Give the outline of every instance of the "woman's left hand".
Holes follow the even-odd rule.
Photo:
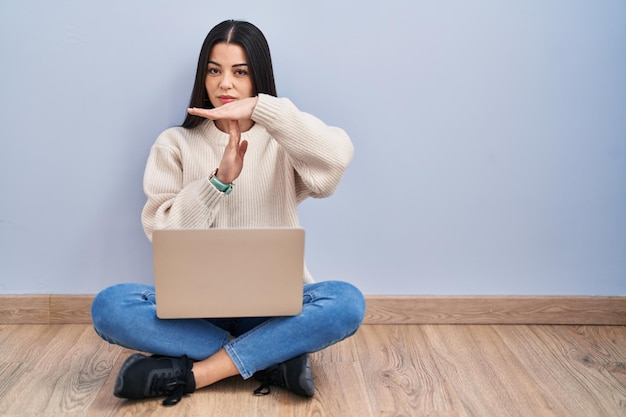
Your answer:
[[[251,119],[254,109],[258,101],[258,97],[251,97],[233,101],[212,109],[192,108],[187,109],[189,114],[213,120],[246,120]]]

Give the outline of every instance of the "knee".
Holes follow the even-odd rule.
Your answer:
[[[360,290],[351,284],[347,283],[344,283],[342,294],[342,296],[349,312],[349,318],[351,323],[354,327],[354,333],[361,324],[364,318],[366,310],[366,304],[364,296]]]
[[[119,299],[124,287],[127,285],[125,284],[117,284],[106,288],[98,293],[93,300],[91,305],[91,309],[92,317],[96,316],[98,318],[110,310],[111,306]]]
[[[114,285],[104,289],[96,295],[91,305],[91,317],[94,328],[97,333],[106,340],[112,329],[119,320],[121,315],[125,315],[124,306],[132,305],[131,299],[136,297],[138,289],[138,284],[133,284],[123,283]]]
[[[114,304],[116,300],[119,300],[118,294],[119,296],[120,287],[124,284],[119,284],[107,288],[99,292],[92,301],[91,308],[91,316],[93,325],[95,330],[101,337],[105,338],[106,330],[112,309],[114,309]]]
[[[346,282],[336,281],[330,283],[332,293],[335,300],[334,306],[335,308],[335,323],[340,324],[343,329],[350,335],[354,334],[360,326],[364,318],[366,307],[365,299],[360,290],[353,285]]]

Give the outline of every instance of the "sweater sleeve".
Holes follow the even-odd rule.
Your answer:
[[[269,134],[283,147],[290,159],[297,174],[298,200],[302,200],[308,195],[318,198],[327,197],[333,194],[353,157],[354,149],[349,136],[340,128],[328,126],[316,117],[301,111],[289,100],[285,98],[278,98],[260,93],[258,102],[252,116],[253,120],[265,127]]]
[[[208,178],[194,181],[184,185],[180,150],[174,147],[157,142],[151,149],[144,175],[144,191],[147,197],[147,201],[142,212],[142,224],[148,239],[152,241],[152,232],[156,229],[168,228],[191,229],[210,227],[218,209],[222,194],[209,183]]]

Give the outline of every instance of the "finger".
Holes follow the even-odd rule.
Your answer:
[[[237,119],[235,110],[237,109],[232,107],[234,103],[228,103],[219,107],[210,109],[193,107],[194,108],[188,108],[187,110],[189,114],[213,120],[224,119]]]
[[[230,144],[235,146],[239,144],[241,138],[241,134],[239,124],[237,120],[230,120]]]
[[[243,159],[248,147],[248,142],[247,140],[243,140],[240,144],[239,153],[240,158],[243,160]]]
[[[188,108],[187,110],[189,114],[209,119],[216,119],[215,114],[214,116],[210,109],[194,108]]]

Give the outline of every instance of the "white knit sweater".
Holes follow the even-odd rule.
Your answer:
[[[241,174],[237,179],[230,195],[219,192],[207,179],[220,162],[230,135],[219,130],[212,121],[207,120],[193,130],[175,126],[161,133],[151,150],[144,175],[144,189],[147,199],[142,214],[142,222],[146,235],[151,239],[153,230],[163,228],[178,229],[287,227],[299,227],[297,205],[308,196],[319,198],[330,196],[335,190],[353,155],[353,145],[345,132],[338,128],[328,126],[312,115],[300,111],[287,99],[261,94],[251,119],[256,123],[249,131],[242,133],[242,139],[249,142]],[[304,282],[312,282],[311,276],[305,269]]]

